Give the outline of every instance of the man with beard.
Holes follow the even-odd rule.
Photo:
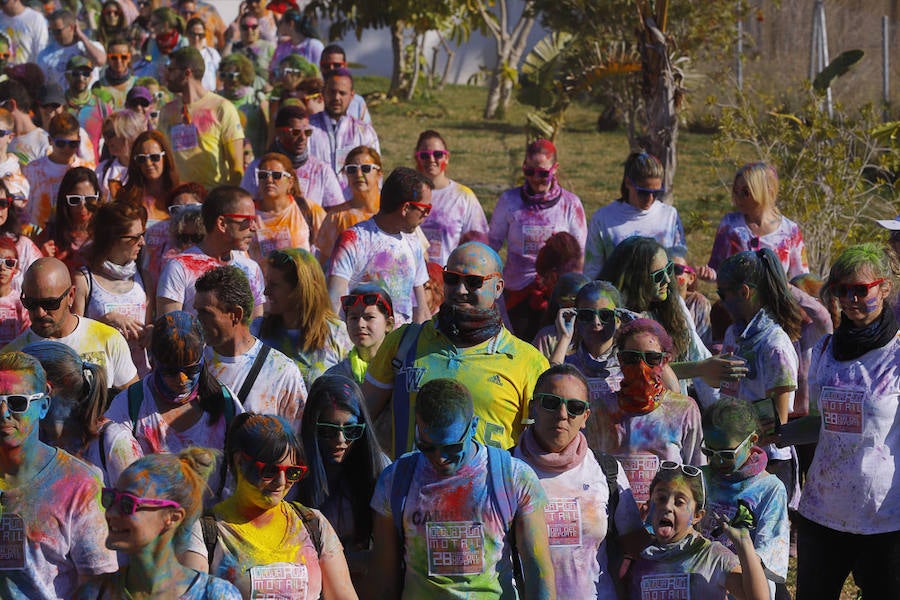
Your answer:
[[[176,97],[162,108],[158,127],[170,140],[176,165],[180,173],[190,176],[192,180],[210,189],[218,185],[239,184],[243,175],[243,143],[244,135],[237,110],[230,101],[206,89],[202,83],[206,63],[199,51],[191,46],[174,51],[170,54],[165,68],[167,87]]]
[[[309,142],[312,132],[307,111],[304,107],[292,105],[280,107],[275,118],[275,139],[269,151],[283,154],[291,160],[301,190],[305,199],[309,202],[317,203],[326,208],[344,203],[344,196],[335,174],[327,164],[309,153]],[[259,163],[258,157],[249,166],[240,185],[255,198],[258,192],[258,182],[255,173]]]
[[[107,64],[95,86],[95,89],[101,89],[108,93],[112,99],[115,110],[120,110],[125,107],[127,94],[134,85],[135,77],[132,72],[132,57],[130,43],[125,39],[113,39],[107,43]]]
[[[479,242],[468,242],[453,250],[443,271],[445,299],[436,317],[420,326],[404,326],[390,333],[369,365],[363,388],[373,422],[388,408],[393,416],[394,432],[392,445],[394,457],[412,449],[415,421],[413,417],[417,393],[427,381],[438,378],[453,378],[473,392],[474,412],[478,419],[475,440],[507,449],[515,444],[528,417],[528,406],[537,378],[550,364],[536,348],[517,338],[503,326],[496,303],[503,293],[502,260],[490,247]]]
[[[36,260],[25,273],[22,286],[22,302],[31,320],[31,327],[4,348],[3,352],[18,350],[31,343],[46,340],[53,340],[69,346],[85,360],[102,366],[106,370],[109,386],[122,390],[137,380],[137,373],[127,342],[120,332],[110,326],[95,320],[79,316],[71,312],[75,291],[67,266],[58,259],[48,257]]]

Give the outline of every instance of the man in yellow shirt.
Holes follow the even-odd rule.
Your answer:
[[[485,244],[470,241],[452,252],[443,273],[445,301],[435,318],[419,326],[407,325],[389,334],[368,368],[363,389],[373,421],[389,408],[393,417],[393,440],[385,445],[395,457],[412,449],[416,395],[423,384],[436,378],[451,378],[463,384],[473,393],[475,415],[480,418],[475,438],[480,442],[505,448],[513,446],[523,429],[533,388],[539,375],[550,366],[547,360],[535,347],[517,338],[502,325],[496,302],[503,292],[502,262],[499,256]],[[402,342],[408,330],[415,341]]]

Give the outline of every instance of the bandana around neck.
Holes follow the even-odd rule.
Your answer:
[[[541,447],[534,434],[532,425],[523,432],[519,441],[519,446],[527,462],[545,471],[561,473],[571,470],[581,464],[588,451],[588,443],[583,433],[579,432],[562,452],[555,453],[546,451]]]
[[[884,302],[879,317],[869,325],[862,327],[856,327],[849,319],[842,315],[840,324],[833,334],[832,353],[835,359],[841,361],[853,360],[872,350],[883,347],[891,341],[900,328],[894,315],[893,308]]]
[[[106,259],[100,266],[98,272],[112,280],[129,280],[133,278],[137,272],[137,267],[136,262],[132,260],[121,266]]]
[[[284,155],[289,157],[292,163],[292,165],[295,169],[301,167],[307,162],[309,155],[309,149],[308,145],[306,149],[301,155],[294,154],[288,150],[277,140],[273,143],[273,150]]]
[[[182,405],[191,402],[198,396],[200,373],[194,376],[191,381],[191,390],[182,394],[177,394],[165,383],[159,370],[154,370],[153,374],[149,381],[150,388],[155,395],[170,404]]]
[[[559,185],[554,172],[549,178],[547,191],[540,193],[536,193],[531,191],[527,183],[520,188],[521,197],[526,205],[541,208],[551,208],[560,200],[562,189]]]
[[[622,379],[617,396],[619,408],[627,413],[638,414],[646,414],[656,409],[660,403],[666,390],[662,380],[662,366],[651,367],[642,360],[637,364],[620,364]]]
[[[500,332],[502,325],[498,309],[494,306],[488,309],[468,308],[455,307],[449,304],[442,304],[437,317],[437,328],[456,345],[471,346],[481,343],[495,336]]]

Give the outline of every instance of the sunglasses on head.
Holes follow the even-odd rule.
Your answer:
[[[292,175],[288,172],[284,171],[272,170],[256,169],[256,173],[258,181],[265,181],[270,179],[277,182],[283,178],[290,179]]]
[[[651,272],[650,277],[654,284],[659,285],[670,282],[674,272],[674,264],[671,260],[667,262],[666,266],[661,269]]]
[[[701,443],[700,451],[708,458],[711,459],[716,458],[723,462],[734,461],[737,455],[741,450],[750,440],[755,432],[751,432],[740,444],[733,449],[719,450],[710,449],[706,445],[705,438]]]
[[[8,270],[11,270],[16,268],[18,264],[18,258],[6,257],[8,258],[0,258],[0,268],[4,268]]]
[[[358,440],[364,433],[366,425],[362,423],[340,425],[329,423],[317,422],[317,437],[324,439],[332,439],[337,438],[339,434],[343,434],[344,439],[348,442],[352,442]]]
[[[694,274],[695,272],[693,268],[687,265],[674,264],[674,273],[679,276],[686,273],[690,274]]]
[[[28,411],[31,401],[43,398],[47,395],[43,393],[37,393],[29,395],[14,394],[8,395],[0,395],[0,402],[5,402],[9,411],[13,413],[24,413]]]
[[[62,149],[67,147],[70,149],[78,149],[80,145],[80,139],[73,140],[63,139],[54,139],[53,142],[56,147]]]
[[[578,399],[564,398],[560,396],[548,393],[539,393],[534,395],[534,399],[538,400],[540,408],[552,412],[558,411],[561,404],[565,406],[567,414],[572,417],[577,417],[583,415],[586,411],[589,405],[586,401]]]
[[[706,492],[705,481],[700,468],[692,465],[682,464],[669,460],[665,460],[660,462],[659,470],[679,470],[686,476],[692,478],[700,478],[703,499],[700,505],[701,509],[705,507]]]
[[[313,133],[313,128],[301,128],[281,127],[277,129],[283,133],[291,136],[292,137],[299,137],[302,135],[308,139],[312,137]]]
[[[606,308],[601,309],[579,308],[576,311],[576,320],[585,323],[593,323],[595,319],[599,319],[600,323],[605,325],[611,322],[615,317],[615,310]]]
[[[204,234],[197,233],[193,234],[187,233],[181,233],[176,235],[176,241],[180,244],[186,244],[190,243],[194,244],[198,244],[204,240]]]
[[[63,300],[69,295],[70,290],[68,289],[56,298],[31,298],[26,296],[24,292],[21,293],[20,299],[24,308],[30,311],[36,310],[39,307],[47,312],[58,310]]]
[[[536,176],[541,179],[547,179],[554,173],[556,169],[556,165],[555,165],[549,169],[526,166],[523,166],[523,174],[527,177],[534,177]]]
[[[668,354],[664,352],[649,351],[645,352],[634,350],[622,350],[618,352],[618,359],[620,364],[635,365],[642,361],[649,366],[657,366],[662,365]]]
[[[494,272],[487,275],[467,274],[449,270],[445,267],[442,272],[442,277],[443,281],[446,286],[457,286],[462,281],[465,287],[469,292],[483,287],[485,281],[494,277],[500,277],[502,273]]]
[[[371,164],[365,163],[367,164],[346,164],[344,167],[344,172],[349,176],[356,176],[358,172],[366,175],[374,171],[381,170],[378,165]]]
[[[416,151],[416,158],[421,162],[427,162],[432,159],[437,162],[438,162],[449,156],[449,151],[443,150],[436,150],[430,151],[426,150]]]
[[[362,303],[364,307],[372,306],[379,304],[387,310],[389,316],[393,314],[390,306],[385,299],[380,293],[367,293],[365,294],[351,294],[345,295],[340,298],[342,307],[345,314],[352,308],[358,304]]]
[[[290,483],[294,483],[300,480],[307,472],[309,468],[305,465],[280,465],[272,463],[268,463],[257,460],[246,453],[242,453],[245,460],[254,464],[257,471],[257,477],[262,481],[270,481],[278,477],[279,473],[284,473],[286,481]]]
[[[135,154],[135,160],[140,164],[146,164],[150,162],[155,163],[159,163],[162,159],[166,152],[162,151],[157,153],[139,154]]]
[[[456,442],[449,444],[429,444],[425,443],[420,440],[417,427],[415,438],[415,446],[420,452],[427,455],[429,454],[438,453],[443,456],[457,456],[463,452],[467,438],[470,436],[472,420],[466,426],[460,439]]]
[[[831,286],[834,293],[838,298],[847,298],[845,297],[862,298],[867,297],[871,288],[875,287],[885,282],[885,278],[880,278],[869,283],[857,284],[836,284]]]
[[[146,498],[139,497],[129,493],[120,491],[114,488],[109,488],[103,487],[101,493],[101,504],[106,511],[117,505],[122,514],[128,516],[132,515],[138,510],[145,507],[156,508],[181,508],[180,504],[174,501],[169,500]]]
[[[96,194],[88,195],[67,194],[66,197],[66,205],[73,207],[81,206],[84,204],[97,204],[99,200],[99,195]]]
[[[200,374],[203,367],[203,359],[193,364],[184,366],[175,366],[158,364],[156,367],[157,371],[163,376],[168,377],[174,377],[180,374],[184,374],[189,380]]]
[[[233,221],[238,224],[240,229],[243,230],[251,228],[256,221],[256,215],[236,214],[223,214],[222,216]]]

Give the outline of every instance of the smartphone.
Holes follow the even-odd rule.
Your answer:
[[[751,402],[760,424],[760,437],[767,437],[775,434],[777,427],[781,425],[775,406],[773,398],[765,398]]]

